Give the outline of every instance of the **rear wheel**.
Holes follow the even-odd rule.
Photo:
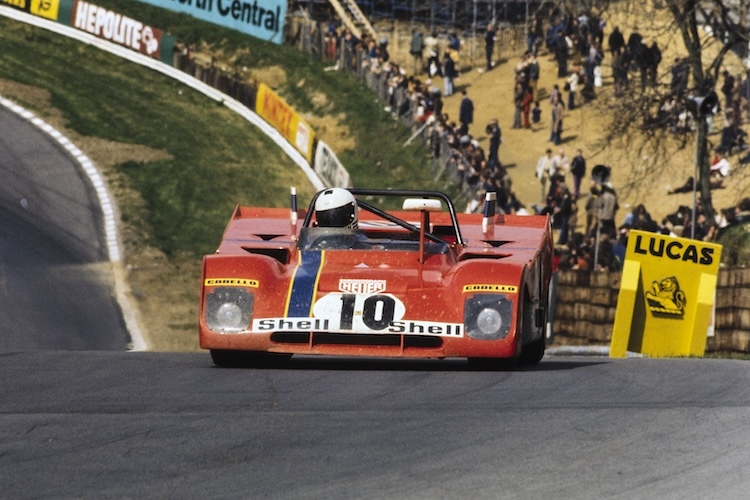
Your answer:
[[[262,368],[275,366],[288,360],[293,356],[290,354],[281,354],[251,351],[223,350],[215,349],[211,349],[210,352],[213,363],[220,367],[237,368]]]

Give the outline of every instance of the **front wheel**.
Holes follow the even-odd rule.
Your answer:
[[[210,352],[212,360],[216,366],[231,368],[263,368],[272,367],[290,359],[292,354],[281,354],[251,351],[223,350],[215,349],[211,349]]]
[[[524,346],[523,346],[519,361],[525,365],[535,365],[540,362],[544,355],[546,347],[545,337],[543,334],[539,339],[532,342]]]

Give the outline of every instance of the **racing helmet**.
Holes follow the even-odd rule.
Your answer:
[[[353,229],[358,227],[358,209],[356,200],[350,191],[342,188],[331,188],[324,191],[318,196],[315,205],[316,215],[318,226],[323,227],[336,227],[349,228]]]

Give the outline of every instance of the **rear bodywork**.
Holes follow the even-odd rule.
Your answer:
[[[311,209],[291,212],[287,209],[236,207],[217,252],[203,258],[200,322],[200,346],[211,351],[219,365],[223,354],[236,352],[427,358],[463,357],[520,359],[530,363],[538,362],[544,351],[548,289],[552,268],[552,239],[547,216],[456,214],[449,199],[440,192],[352,190],[360,203],[359,228],[353,237],[351,231],[316,227]],[[438,199],[444,210],[384,211],[370,204],[388,195],[412,199]]]

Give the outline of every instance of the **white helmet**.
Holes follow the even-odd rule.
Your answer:
[[[331,227],[354,228],[358,228],[358,209],[356,200],[350,191],[342,188],[332,188],[326,190],[319,194],[315,204],[315,209],[318,226],[323,227]]]

